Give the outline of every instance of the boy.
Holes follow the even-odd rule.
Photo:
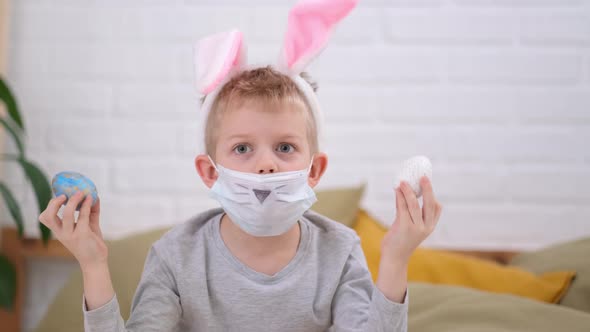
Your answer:
[[[297,74],[297,78],[269,67],[233,70],[208,92],[203,108],[208,113],[203,122],[205,152],[194,159],[197,172],[222,207],[206,211],[175,227],[154,244],[148,254],[141,280],[136,291],[129,320],[125,324],[120,315],[107,264],[108,253],[99,228],[100,202],[91,207],[91,198],[78,193],[66,203],[62,220],[56,214],[66,199],[63,195],[53,199],[39,218],[75,256],[83,272],[85,330],[90,331],[261,331],[406,331],[408,302],[407,285],[407,265],[411,253],[434,229],[442,208],[435,198],[428,178],[422,178],[421,185],[425,197],[422,210],[409,184],[403,183],[396,190],[397,218],[382,242],[382,255],[377,283],[373,285],[357,235],[350,229],[308,210],[315,200],[312,188],[319,182],[327,166],[327,155],[319,151],[318,134],[320,125],[316,98],[303,90],[312,86]],[[78,220],[74,223],[74,210],[83,201]],[[239,50],[228,63],[239,66]]]

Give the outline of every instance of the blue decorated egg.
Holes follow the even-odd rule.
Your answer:
[[[97,190],[95,184],[90,179],[79,173],[70,171],[64,171],[55,175],[52,180],[52,190],[55,197],[59,197],[61,195],[66,195],[67,199],[65,205],[69,199],[79,191],[85,192],[85,198],[88,194],[92,196],[92,205],[94,205],[98,198]],[[80,210],[82,202],[77,206],[76,210]]]

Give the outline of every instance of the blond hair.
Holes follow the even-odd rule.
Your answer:
[[[218,129],[222,116],[232,109],[236,108],[246,102],[261,102],[267,105],[283,106],[287,103],[298,104],[304,107],[307,120],[307,137],[312,155],[319,150],[316,119],[307,100],[294,81],[286,75],[268,66],[244,71],[235,76],[222,87],[212,104],[205,127],[205,143],[206,153],[215,158],[215,150],[218,138]],[[305,72],[300,75],[305,79],[316,92],[317,84],[311,80]],[[261,109],[277,109],[277,107],[264,107]]]

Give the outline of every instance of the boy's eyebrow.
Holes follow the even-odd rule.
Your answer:
[[[287,134],[279,137],[282,139],[303,139],[305,136],[293,134]],[[246,138],[249,138],[253,136],[249,134],[234,134],[230,136],[226,139]]]
[[[301,139],[305,137],[305,136],[298,135],[292,134],[288,134],[280,137],[282,138],[280,139]]]
[[[226,139],[242,138],[248,138],[251,136],[247,134],[235,134],[230,136]]]

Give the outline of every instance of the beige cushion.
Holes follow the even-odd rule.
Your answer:
[[[581,239],[558,244],[532,252],[524,253],[515,256],[509,264],[513,266],[520,267],[538,273],[560,270],[571,270],[576,271],[576,276],[567,292],[560,302],[561,305],[588,312],[590,313],[590,237]]]
[[[144,262],[151,244],[161,237],[170,228],[164,228],[139,234],[115,241],[109,242],[109,266],[113,284],[120,306],[121,315],[126,321],[129,315],[132,300],[143,269]],[[78,332],[83,330],[82,300],[83,286],[81,271],[76,271],[71,275],[69,280],[58,294],[48,309],[35,332],[51,332],[58,331],[65,332],[74,331]],[[350,224],[356,216],[364,186],[353,188],[345,188],[327,191],[317,191],[318,200],[312,209],[334,220]]]
[[[545,303],[513,295],[497,294],[456,286],[448,286],[417,283],[410,283],[409,290],[409,331],[432,332],[460,332],[483,331],[490,332],[523,331],[549,332],[560,331],[578,332],[589,331],[590,323],[590,314],[558,305]]]

